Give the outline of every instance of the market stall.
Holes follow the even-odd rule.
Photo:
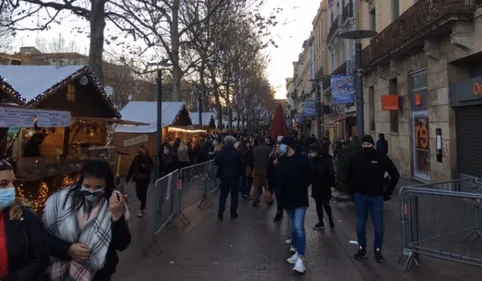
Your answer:
[[[34,110],[37,119],[36,126],[30,127],[20,125],[15,127],[13,122],[8,125],[12,132],[5,134],[12,136],[8,142],[8,149],[4,149],[15,167],[19,193],[27,198],[31,198],[38,207],[43,206],[43,198],[65,186],[71,184],[77,176],[85,159],[99,156],[92,152],[92,147],[109,146],[113,136],[111,124],[144,124],[120,120],[121,116],[112,103],[94,74],[85,66],[9,66],[0,66],[0,104],[7,104]],[[10,108],[9,112],[4,111],[5,116],[11,119],[18,119],[19,114],[15,115]],[[58,112],[58,123],[54,123],[52,112]]]
[[[150,125],[120,125],[115,128],[115,146],[118,151],[126,154],[125,161],[123,158],[120,171],[121,175],[125,175],[133,158],[136,155],[140,145],[147,145],[150,155],[155,155],[156,149],[157,115],[157,102],[131,101],[125,106],[121,112],[122,116],[127,119],[132,121],[146,123]],[[207,131],[192,127],[192,122],[184,102],[162,102],[162,135],[164,139],[169,138],[172,142],[176,137],[184,138],[188,138]]]

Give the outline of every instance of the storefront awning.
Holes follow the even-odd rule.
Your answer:
[[[108,118],[88,117],[81,117],[75,116],[77,117],[72,117],[73,121],[78,121],[97,122],[103,122],[111,124],[128,125],[137,125],[142,126],[149,125],[151,124],[145,123],[132,121],[119,119]]]

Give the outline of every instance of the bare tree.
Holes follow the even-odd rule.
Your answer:
[[[12,47],[13,39],[12,32],[7,28],[3,26],[3,23],[7,23],[10,19],[9,20],[10,16],[4,11],[0,9],[0,52],[3,53],[10,51]]]
[[[73,0],[55,0],[49,1],[45,0],[0,0],[0,11],[4,11],[11,16],[8,21],[0,22],[2,26],[14,31],[19,31],[48,30],[54,24],[59,24],[64,20],[66,20],[67,16],[72,14],[89,22],[90,29],[88,33],[90,38],[89,57],[89,66],[102,82],[104,78],[102,66],[105,36],[106,21],[110,15],[109,5],[117,2],[117,0],[97,0],[93,1]],[[24,21],[34,18],[39,14],[44,15],[36,26],[27,26],[23,25]],[[81,29],[74,29],[78,32],[83,33]]]
[[[49,53],[70,53],[79,52],[79,50],[75,41],[73,40],[68,41],[60,34],[59,33],[58,37],[50,39],[42,38],[40,38],[40,37],[35,40],[35,44],[38,49],[42,52]]]

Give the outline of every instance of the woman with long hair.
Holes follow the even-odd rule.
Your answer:
[[[147,146],[141,145],[138,152],[138,155],[136,155],[131,164],[128,172],[125,179],[126,183],[132,178],[135,183],[137,197],[141,203],[140,206],[140,211],[137,216],[142,217],[146,208],[147,192],[149,184],[151,179],[151,175],[154,168],[154,160],[149,154]]]
[[[49,263],[49,250],[46,241],[47,235],[39,217],[30,209],[27,204],[17,197],[14,185],[15,176],[12,167],[6,160],[0,159],[0,280],[5,281],[31,281],[42,280]]]
[[[335,228],[334,221],[332,215],[332,210],[330,204],[331,194],[332,190],[335,185],[335,177],[333,163],[333,158],[323,146],[316,142],[310,145],[310,149],[309,156],[311,160],[312,168],[312,196],[315,200],[318,219],[318,223],[314,227],[314,229],[324,229],[324,210],[327,216],[331,230]]]
[[[82,169],[79,181],[72,186],[67,187],[51,196],[46,203],[43,220],[49,235],[51,262],[49,270],[50,280],[95,281],[111,281],[111,276],[115,273],[118,260],[117,251],[123,251],[128,247],[131,241],[131,237],[127,222],[129,217],[129,213],[126,206],[126,198],[115,188],[112,171],[108,163],[101,160],[86,160]]]

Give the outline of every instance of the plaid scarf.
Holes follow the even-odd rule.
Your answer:
[[[77,209],[73,206],[74,202],[73,192],[69,193],[74,187],[68,187],[53,195],[47,200],[43,218],[44,224],[49,234],[50,235],[71,243],[80,243],[89,245],[91,252],[88,260],[82,263],[73,260],[65,261],[52,257],[49,270],[50,274],[50,280],[55,281],[89,281],[93,280],[95,273],[104,266],[106,254],[112,238],[111,229],[111,214],[108,200],[103,199],[95,205],[88,214],[84,208]],[[68,195],[70,197],[65,201]]]

